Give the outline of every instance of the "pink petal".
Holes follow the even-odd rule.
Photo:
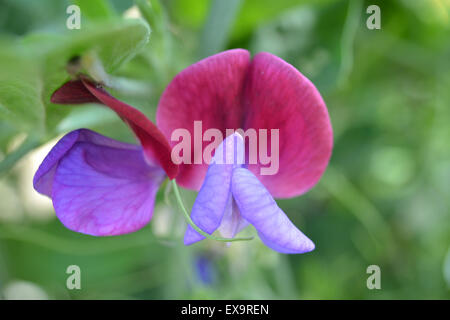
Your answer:
[[[332,147],[332,130],[327,108],[315,86],[295,68],[281,59],[269,53],[259,53],[253,59],[247,79],[244,102],[246,113],[245,128],[264,129],[279,129],[279,172],[274,175],[260,175],[261,165],[255,164],[248,167],[266,187],[274,197],[291,197],[299,195],[309,190],[317,183],[327,166],[331,155]],[[268,142],[271,137],[268,133]]]
[[[81,80],[71,80],[64,84],[53,93],[50,99],[52,103],[59,104],[72,104],[95,103],[102,103],[98,99],[89,92]]]
[[[332,145],[332,129],[327,109],[319,93],[312,83],[292,66],[281,59],[268,53],[259,53],[250,63],[248,51],[239,49],[227,51],[203,60],[189,67],[176,76],[164,93],[159,103],[156,122],[169,141],[173,130],[181,128],[187,128],[194,140],[193,121],[202,121],[202,133],[209,128],[219,129],[225,135],[227,129],[268,129],[268,142],[271,139],[270,129],[279,129],[279,156],[278,173],[271,175],[262,175],[260,169],[267,166],[260,163],[249,164],[249,168],[275,197],[293,197],[306,192],[316,184],[325,170],[331,155]],[[177,179],[178,183],[187,188],[198,190],[206,174],[207,164],[180,164],[180,173]],[[192,154],[201,152],[209,142],[204,142],[196,151],[192,142]],[[172,146],[178,142],[171,142]]]
[[[177,75],[165,90],[159,102],[157,113],[157,125],[173,146],[178,142],[170,141],[172,133],[175,129],[183,128],[188,129],[192,137],[192,154],[194,153],[194,121],[198,120],[202,121],[202,135],[208,128],[216,128],[222,131],[224,139],[226,128],[236,129],[241,127],[244,111],[241,105],[242,94],[249,65],[249,51],[240,49],[223,52],[205,59],[189,67]],[[186,188],[199,190],[205,177],[208,166],[204,161],[203,164],[181,164],[177,178],[177,183]],[[210,142],[204,142],[201,149],[202,151]],[[195,158],[191,155],[192,163]]]

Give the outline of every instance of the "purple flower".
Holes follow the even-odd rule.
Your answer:
[[[233,237],[240,231],[249,224],[253,225],[257,231],[260,238],[267,246],[281,253],[304,253],[314,250],[314,243],[304,235],[301,231],[296,228],[285,214],[278,206],[269,192],[255,176],[240,161],[244,156],[243,138],[237,132],[227,138],[218,148],[207,171],[205,179],[192,209],[191,218],[199,228],[210,234],[217,230],[225,237]],[[196,231],[189,225],[184,238],[184,244],[190,245],[205,238]]]
[[[194,267],[199,281],[205,285],[211,285],[215,283],[217,277],[215,267],[213,261],[209,257],[204,255],[200,255],[195,258],[194,263]]]

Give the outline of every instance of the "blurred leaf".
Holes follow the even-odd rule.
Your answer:
[[[71,30],[61,34],[39,33],[30,34],[19,41],[3,40],[0,52],[0,114],[0,120],[12,125],[16,130],[29,133],[38,141],[45,136],[50,137],[57,133],[57,125],[61,120],[71,109],[66,106],[62,107],[50,103],[50,96],[56,89],[69,79],[69,75],[66,70],[67,63],[74,57],[92,56],[99,60],[107,72],[113,72],[123,63],[133,57],[148,41],[150,32],[146,23],[141,20],[125,20],[99,24],[87,24],[80,30]],[[0,166],[7,171],[11,166],[31,149],[23,149],[30,144],[26,144],[15,153],[9,155]],[[36,143],[30,145],[36,147]]]
[[[24,52],[24,48],[19,46],[14,46],[0,50],[0,121],[6,121],[16,126],[19,130],[26,131],[35,130],[35,134],[42,133],[44,128],[45,110],[42,98],[42,91],[43,83],[39,76],[37,66]]]
[[[132,58],[149,40],[150,30],[147,24],[143,21],[139,19],[127,19],[101,23],[91,23],[87,25],[79,30],[71,30],[61,34],[52,34],[44,33],[32,34],[23,39],[23,43],[28,46],[29,50],[39,53],[44,58],[44,66],[45,76],[52,78],[54,73],[67,74],[65,69],[68,62],[71,58],[91,53],[95,53],[101,61],[107,72],[111,72],[118,68],[121,64]]]
[[[194,1],[190,0],[174,0],[169,3],[170,8],[173,13],[174,19],[179,23],[190,28],[200,28],[203,24],[207,15],[208,11],[208,7],[211,1],[209,0],[198,0]]]
[[[443,275],[446,282],[448,288],[450,289],[450,246],[449,248],[446,255],[446,256],[444,260],[443,267]]]
[[[341,86],[346,85],[348,81],[348,78],[352,71],[354,62],[354,43],[357,32],[361,23],[361,16],[363,8],[363,2],[359,0],[353,0],[349,1],[347,14],[344,26],[342,33],[341,44],[341,61],[338,78],[338,85]]]
[[[318,13],[316,9],[311,6],[300,6],[292,9],[280,15],[272,21],[261,26],[255,33],[251,43],[251,48],[253,52],[267,51],[271,53],[289,60],[293,60],[300,55],[305,58],[309,51],[311,51],[311,47],[314,40],[314,29],[316,26],[318,18]],[[301,71],[305,73],[305,62],[303,62]]]
[[[110,0],[111,5],[115,8],[116,11],[121,13],[128,9],[134,5],[134,1],[132,0]]]
[[[109,2],[105,0],[74,0],[74,3],[80,7],[82,20],[85,16],[86,18],[94,20],[105,19],[109,19],[115,17],[115,13]]]
[[[58,1],[50,0],[41,0],[37,1],[23,0],[0,0],[0,31],[20,35],[25,34],[31,30],[41,30],[53,28],[60,26],[65,27],[65,20],[67,16],[65,13],[66,8],[69,4],[68,0],[62,0]]]
[[[185,224],[178,215],[168,215],[169,208],[161,204],[163,187],[156,199],[155,214],[148,227],[135,233],[118,237],[94,238],[65,229],[57,219],[39,221],[31,203],[40,196],[32,189],[32,175],[52,144],[30,153],[10,175],[0,181],[0,287],[19,279],[39,284],[52,298],[65,299],[160,299],[164,298],[249,299],[261,298],[400,299],[448,299],[450,279],[449,223],[450,137],[450,90],[450,45],[447,18],[449,0],[381,1],[362,2],[361,19],[349,19],[344,33],[349,2],[334,0],[241,0],[242,5],[228,35],[222,29],[212,35],[224,37],[219,43],[226,47],[243,47],[253,52],[270,51],[295,66],[313,82],[327,103],[335,139],[331,163],[317,187],[301,197],[277,201],[296,225],[316,243],[316,250],[308,254],[281,256],[257,241],[251,244],[233,244],[228,248],[208,242],[185,248],[181,242]],[[66,6],[76,0],[0,0],[0,158],[5,160],[0,167],[9,167],[31,147],[27,141],[18,146],[19,139],[37,137],[40,131],[48,131],[45,140],[62,132],[85,126],[112,138],[128,142],[135,141],[127,126],[108,110],[97,106],[73,107],[48,104],[51,92],[69,78],[65,66],[73,56],[97,57],[116,81],[120,89],[110,92],[154,118],[159,95],[174,74],[194,61],[199,48],[201,32],[213,4],[213,0],[161,0],[161,14],[168,18],[165,31],[175,40],[171,49],[159,38],[157,25],[152,21],[152,42],[133,59],[129,60],[143,45],[138,39],[149,33],[145,26],[132,26],[114,17],[132,5],[132,0],[79,1],[85,6],[106,5],[109,9],[82,13],[82,30],[65,30]],[[82,290],[69,292],[65,286],[67,265],[78,264],[83,272]],[[378,3],[382,12],[382,30],[367,30],[365,6]],[[375,263],[382,268],[382,290],[366,290],[366,267]],[[205,284],[198,277],[198,256],[207,258],[216,275],[215,283]],[[353,64],[341,69],[348,86],[337,87],[342,51]],[[168,233],[153,235],[161,217]],[[192,206],[196,192],[184,192]],[[13,38],[19,35],[28,34],[25,38]]]
[[[0,163],[0,177],[2,177],[4,173],[8,172],[15,164],[19,160],[30,151],[38,146],[39,146],[40,142],[37,135],[30,135],[17,149],[7,155]]]
[[[447,0],[436,0],[432,1],[422,0],[418,0],[412,1],[402,0],[402,2],[405,6],[409,8],[421,19],[425,22],[431,24],[439,24],[447,27],[449,26],[450,6],[450,2]]]
[[[117,116],[108,109],[106,108],[91,106],[87,105],[82,107],[72,109],[69,115],[60,122],[56,128],[58,132],[62,133],[67,132],[81,128],[92,128],[92,127],[107,123],[113,123],[117,120]]]
[[[329,165],[323,179],[322,184],[327,190],[331,194],[346,207],[351,214],[364,226],[374,240],[378,253],[393,249],[394,241],[390,228],[379,211],[366,196],[348,180],[343,173]]]
[[[141,13],[144,18],[156,33],[159,34],[165,32],[166,25],[166,21],[165,14],[163,10],[159,1],[155,0],[149,1],[151,0],[134,0]]]
[[[274,18],[279,14],[286,10],[298,6],[313,3],[317,6],[327,3],[333,2],[336,0],[322,0],[318,1],[308,0],[285,0],[281,1],[265,0],[245,0],[243,4],[235,24],[232,31],[232,38],[235,39],[241,38],[249,35],[252,31],[263,23]]]
[[[229,0],[225,1],[219,0],[213,0],[207,20],[203,28],[199,51],[200,59],[217,53],[221,51],[225,48],[228,38],[229,33],[234,23],[236,16],[241,5],[241,0]]]
[[[68,62],[74,57],[91,55],[99,59],[107,72],[111,73],[122,64],[130,59],[148,42],[150,31],[146,23],[141,20],[125,20],[107,23],[87,25],[80,30],[72,30],[62,34],[33,34],[23,39],[23,43],[28,47],[31,52],[37,52],[41,58],[43,89],[42,98],[47,107],[47,115],[46,124],[52,129],[68,111],[68,107],[59,107],[49,103],[51,94],[69,78],[66,68]]]

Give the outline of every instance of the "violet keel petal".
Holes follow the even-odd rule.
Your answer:
[[[240,161],[243,157],[243,140],[241,136],[237,134],[233,134],[224,140],[221,145],[217,148],[210,164],[205,178],[192,209],[191,217],[195,224],[202,230],[211,234],[220,226],[226,210],[231,204],[231,177],[233,168],[240,165]],[[185,235],[184,242],[187,246],[205,238],[189,225]]]
[[[248,170],[244,168],[234,168],[232,176],[232,193],[238,207],[242,216],[255,227],[262,241],[269,247],[281,253],[304,253],[314,250],[314,243],[299,230],[295,226],[278,206],[269,192],[255,176]]]
[[[230,197],[229,201],[226,208],[222,221],[218,230],[223,237],[229,238],[233,238],[249,224],[247,220],[243,219],[233,197]]]

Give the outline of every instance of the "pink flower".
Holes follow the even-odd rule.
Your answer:
[[[189,67],[176,76],[164,92],[157,111],[157,125],[170,141],[173,132],[182,128],[194,135],[198,135],[194,122],[201,121],[202,136],[209,129],[219,129],[224,136],[228,129],[277,129],[279,136],[279,171],[272,175],[261,174],[261,169],[264,165],[261,160],[252,164],[249,160],[249,144],[245,144],[240,134],[231,135],[217,147],[212,163],[192,164],[182,163],[176,180],[181,186],[200,191],[192,209],[191,218],[202,231],[211,234],[218,229],[225,237],[233,237],[247,225],[252,224],[263,242],[272,249],[284,253],[304,253],[314,249],[314,243],[295,227],[286,215],[277,205],[272,197],[292,197],[305,193],[317,183],[329,162],[332,149],[332,130],[326,106],[319,93],[312,83],[293,67],[279,58],[267,53],[257,54],[251,61],[249,52],[239,49],[221,53],[203,60]],[[187,246],[205,238],[189,225],[184,240]],[[205,149],[211,142],[205,142],[200,146],[191,145],[191,158],[201,158]],[[242,157],[244,161],[236,161],[236,157]],[[274,143],[269,134],[267,141]],[[222,156],[233,161],[223,161]],[[177,144],[172,141],[173,147]]]

